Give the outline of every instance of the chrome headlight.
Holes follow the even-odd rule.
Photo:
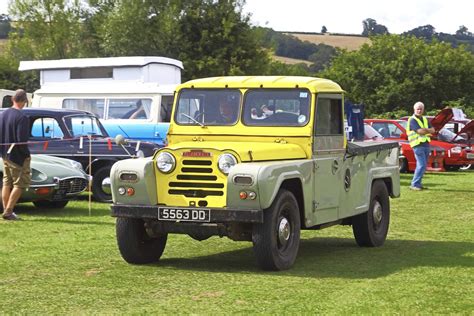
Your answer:
[[[31,180],[34,182],[41,182],[47,180],[47,178],[48,178],[46,174],[34,168],[31,168]]]
[[[237,163],[237,159],[231,154],[226,153],[219,156],[218,161],[218,167],[221,172],[227,175],[232,167],[236,165]]]
[[[450,149],[451,153],[455,153],[457,154],[461,153],[462,149],[460,146],[456,146]]]
[[[161,152],[158,156],[156,160],[156,164],[158,169],[163,173],[169,173],[173,171],[176,165],[176,160],[173,155],[167,152]]]

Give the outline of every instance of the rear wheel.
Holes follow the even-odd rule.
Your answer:
[[[300,215],[297,200],[291,192],[284,189],[280,189],[270,208],[264,211],[264,223],[253,225],[252,238],[254,252],[259,266],[265,270],[283,270],[288,269],[295,263],[300,241]]]
[[[145,224],[143,220],[131,218],[117,218],[116,223],[116,236],[119,250],[124,260],[129,263],[134,264],[142,264],[158,262],[165,248],[167,240],[167,233],[155,238],[149,237],[145,229]]]
[[[459,170],[461,166],[457,165],[444,165],[445,170],[448,171],[457,171]]]
[[[92,193],[95,200],[101,202],[111,202],[112,198],[110,187],[110,174],[111,166],[104,166],[99,169],[93,174],[92,187]]]
[[[61,209],[65,207],[68,203],[69,202],[68,200],[56,201],[42,200],[38,200],[40,201],[35,201],[32,203],[36,206],[34,207],[45,209]]]
[[[388,231],[390,219],[390,214],[389,195],[385,184],[382,180],[377,180],[372,184],[371,195],[371,200],[369,210],[366,212],[353,217],[352,222],[353,233],[357,243],[359,246],[368,247],[376,247],[384,244]]]

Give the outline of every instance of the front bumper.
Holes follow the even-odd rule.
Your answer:
[[[263,210],[246,210],[222,208],[205,208],[210,210],[210,219],[209,223],[263,223]],[[170,222],[175,223],[180,221],[178,220],[170,221],[158,220],[158,210],[159,206],[139,205],[120,205],[111,205],[111,215],[114,217],[123,217],[130,218],[149,219],[164,222]],[[199,208],[194,208],[194,209],[199,210]],[[186,209],[193,209],[188,207]]]

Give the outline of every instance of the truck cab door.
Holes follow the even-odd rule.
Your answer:
[[[318,94],[316,101],[313,131],[313,161],[314,165],[313,172],[313,183],[314,191],[313,208],[316,224],[332,221],[338,219],[339,198],[341,185],[343,187],[343,161],[345,153],[345,147],[342,94]]]

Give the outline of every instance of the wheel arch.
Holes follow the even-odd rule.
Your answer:
[[[291,178],[289,179],[285,179],[281,184],[280,188],[284,189],[290,192],[294,195],[296,199],[298,204],[301,227],[302,226],[304,225],[304,216],[305,212],[304,199],[304,195],[302,183],[300,178]]]

